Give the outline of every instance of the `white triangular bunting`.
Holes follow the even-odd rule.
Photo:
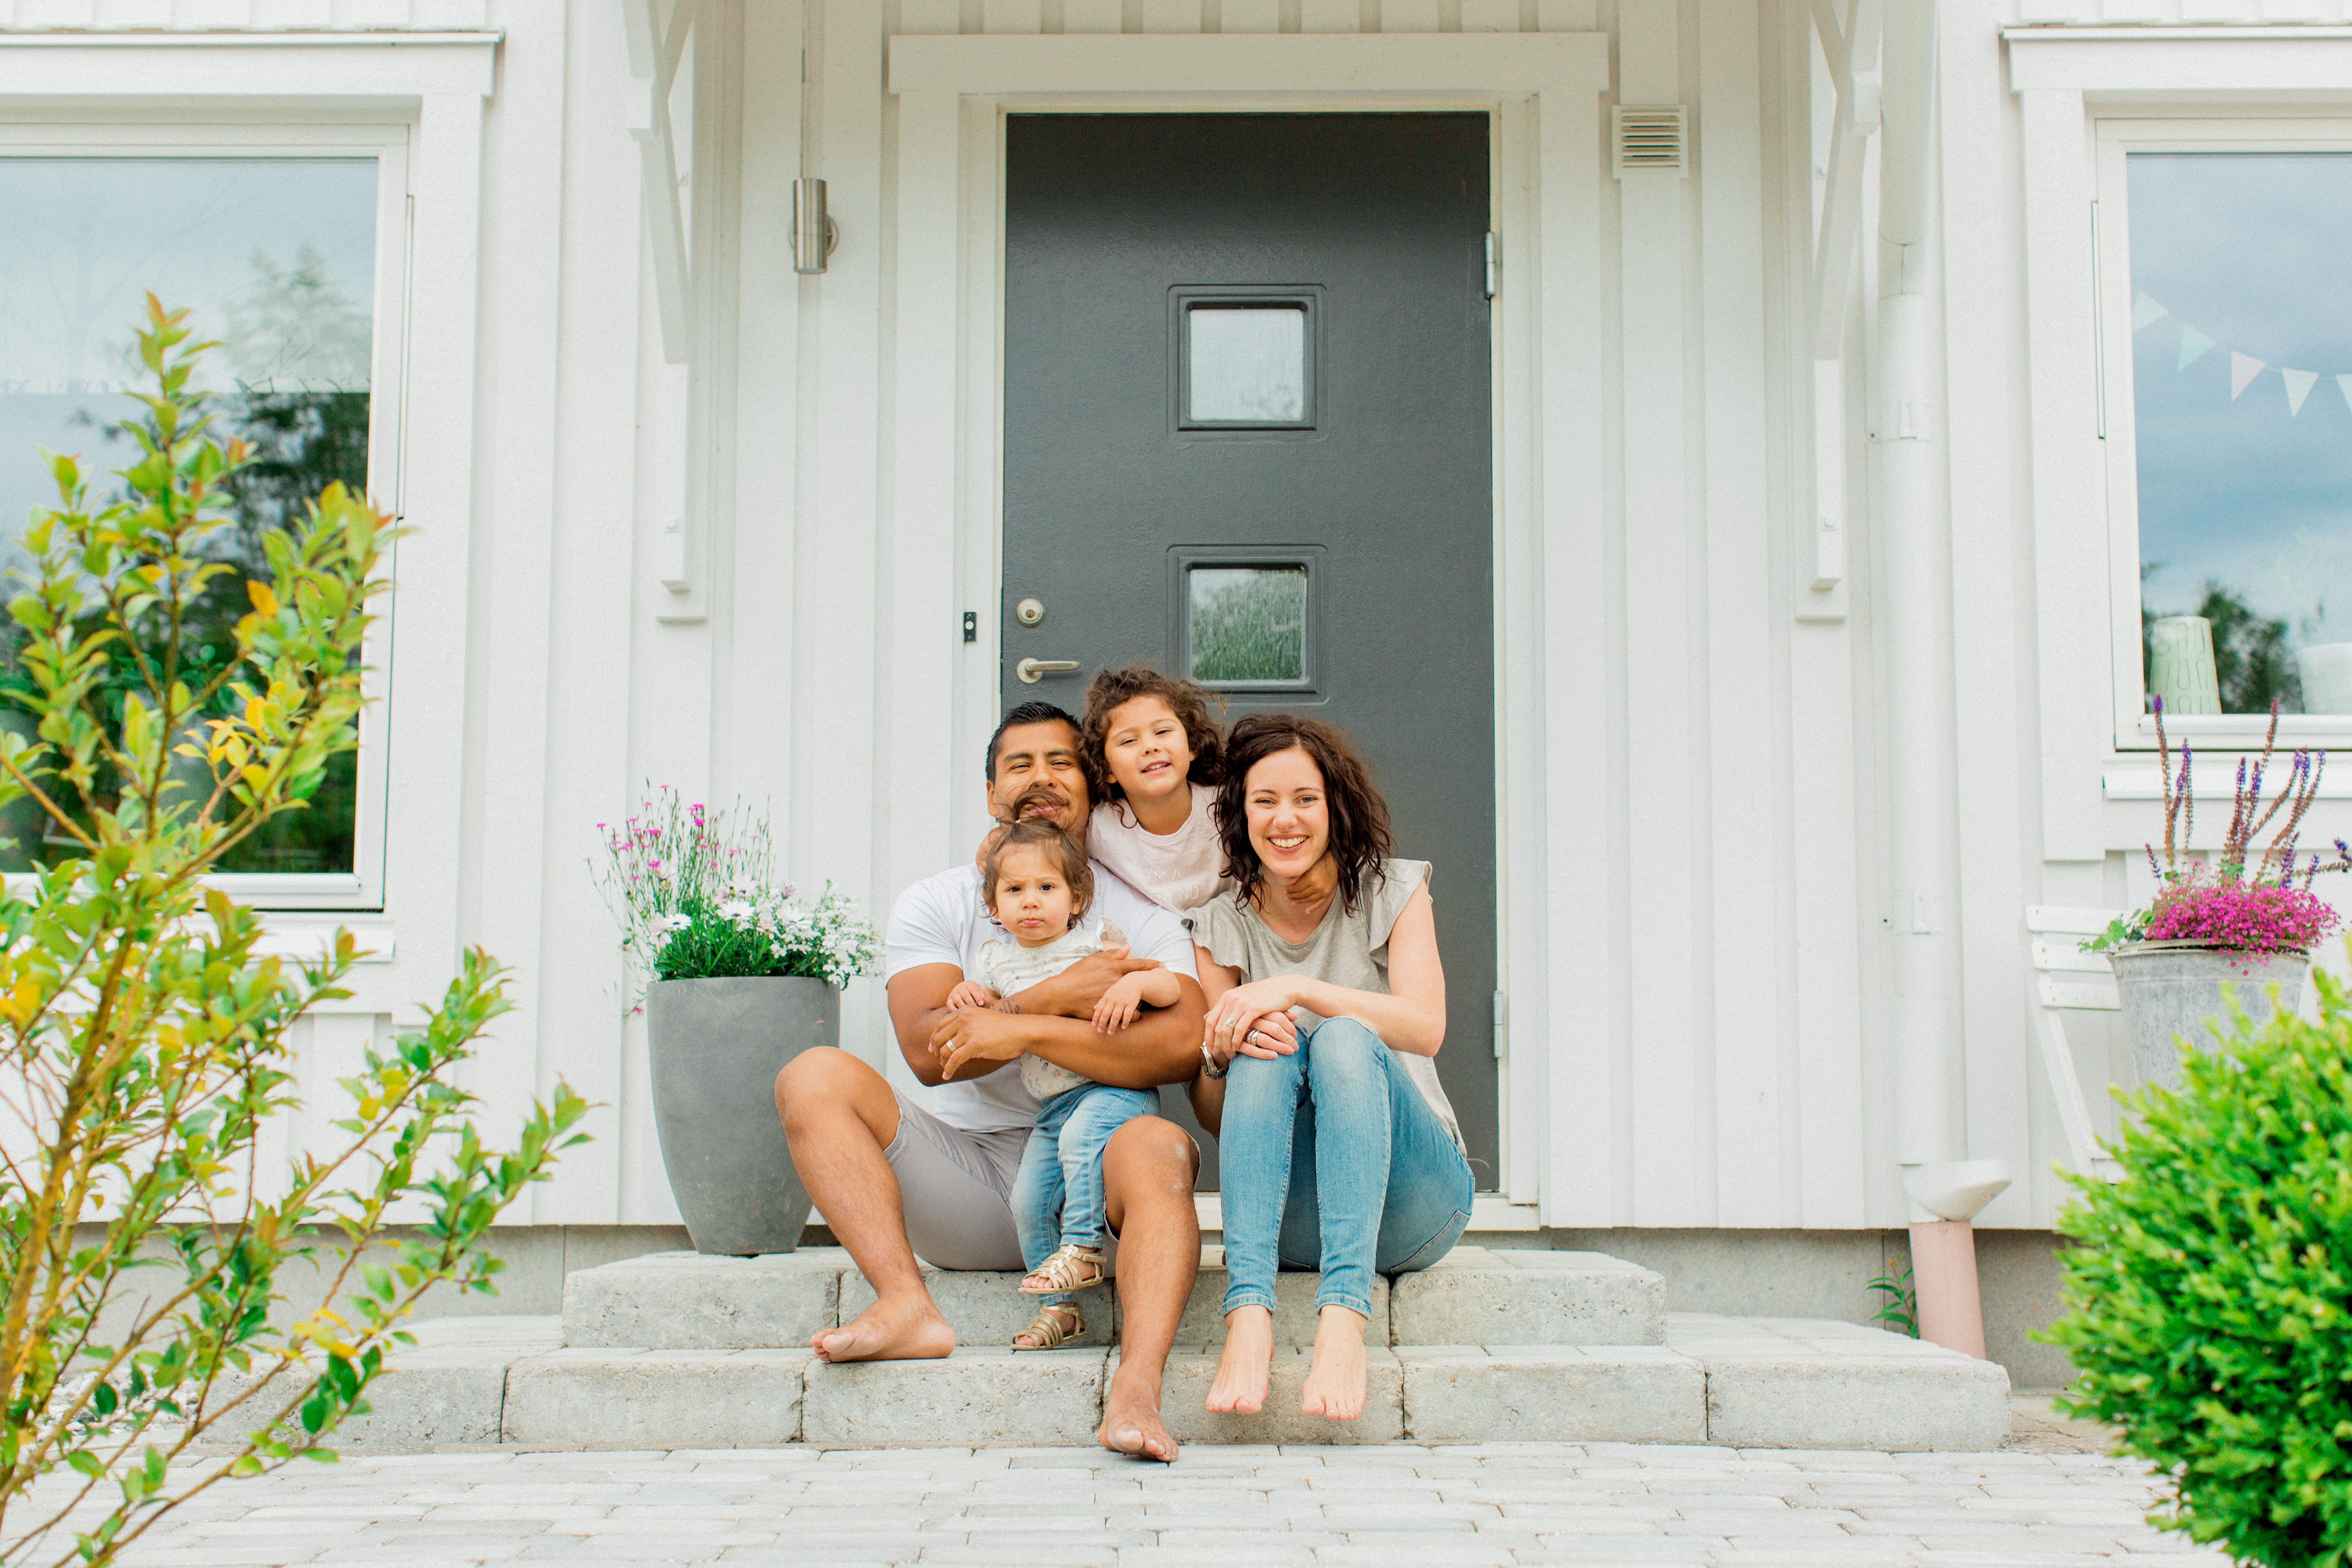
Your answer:
[[[2137,294],[2133,304],[2132,326],[2135,332],[2168,314],[2168,310],[2147,293],[2143,291]]]
[[[2184,326],[2176,367],[2177,371],[2185,369],[2214,346],[2213,341],[2192,328]]]
[[[2281,374],[2284,381],[2289,403],[2291,417],[2299,415],[2300,408],[2318,378],[2317,374],[2282,367]]]
[[[2231,350],[2230,353],[2231,387],[2231,397],[2234,401],[2265,367],[2267,363]]]

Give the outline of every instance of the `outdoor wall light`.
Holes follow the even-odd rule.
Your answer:
[[[819,275],[825,273],[829,257],[839,242],[839,227],[827,213],[826,181],[815,178],[797,178],[793,183],[793,246],[796,274]]]

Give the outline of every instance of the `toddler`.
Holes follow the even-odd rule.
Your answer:
[[[1042,1058],[1024,1054],[1019,1063],[1024,1086],[1042,1101],[1011,1194],[1027,1273],[1019,1289],[1053,1298],[1012,1343],[1014,1350],[1052,1350],[1085,1333],[1084,1315],[1066,1293],[1102,1282],[1106,1275],[1102,1239],[1106,1225],[1101,1164],[1108,1140],[1124,1121],[1156,1109],[1156,1093],[1100,1084]],[[987,846],[982,865],[983,899],[1011,941],[991,940],[982,950],[980,976],[968,976],[947,998],[950,1007],[988,1007],[1105,949],[1128,946],[1126,937],[1106,920],[1084,921],[1093,892],[1093,874],[1084,853],[1055,826],[1033,820],[1001,830]],[[1092,1021],[1107,1034],[1130,1026],[1141,1006],[1168,1007],[1179,999],[1177,976],[1163,967],[1125,974],[1103,994]]]

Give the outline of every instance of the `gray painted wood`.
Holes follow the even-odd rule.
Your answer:
[[[1232,693],[1230,710],[1297,709],[1346,727],[1364,745],[1394,815],[1398,854],[1429,859],[1451,1009],[1440,1071],[1464,1128],[1481,1190],[1496,1186],[1496,1079],[1490,1016],[1496,963],[1492,445],[1485,237],[1488,228],[1488,118],[1478,114],[1013,115],[1008,123],[1004,449],[1003,706],[1042,697],[1076,710],[1096,668],[1133,658],[1184,668],[1178,579],[1197,552],[1262,547],[1269,562],[1295,552],[1314,572],[1312,688]],[[1177,291],[1248,288],[1310,298],[1317,319],[1313,428],[1184,430],[1178,415]],[[1027,685],[1014,672],[1026,658],[1076,660],[1079,669]],[[1041,625],[1022,626],[1013,608],[1032,596],[1046,606]]]

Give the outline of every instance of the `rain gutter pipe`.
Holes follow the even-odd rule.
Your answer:
[[[1871,383],[1885,576],[1891,803],[1895,1148],[1909,1205],[1910,1248],[1921,1338],[1982,1358],[1985,1351],[1971,1221],[2011,1180],[2000,1161],[1967,1161],[1959,984],[1957,684],[1948,472],[1945,437],[1940,273],[1933,191],[1936,0],[1885,0],[1881,109],[1878,296]]]

